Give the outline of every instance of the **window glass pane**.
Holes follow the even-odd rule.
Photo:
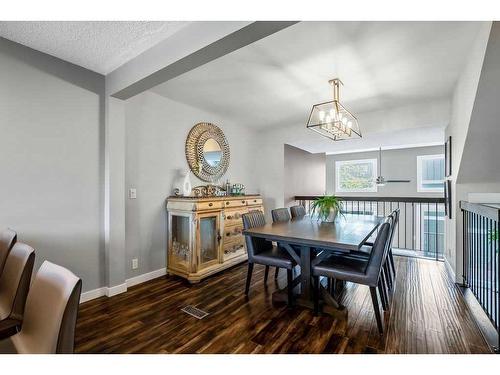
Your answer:
[[[443,186],[445,170],[445,166],[444,155],[431,155],[427,156],[418,156],[419,178],[419,191],[434,191],[438,192],[443,190]]]

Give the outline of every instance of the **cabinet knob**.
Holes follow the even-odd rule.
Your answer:
[[[226,202],[226,205],[229,205],[230,203],[231,202]]]
[[[243,205],[245,202],[243,199],[242,201],[241,201]]]
[[[209,207],[212,207],[213,205],[213,203],[209,203]]]

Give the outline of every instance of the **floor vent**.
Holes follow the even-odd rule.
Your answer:
[[[180,310],[198,319],[202,319],[205,317],[209,315],[210,314],[193,306],[189,305],[185,307]]]

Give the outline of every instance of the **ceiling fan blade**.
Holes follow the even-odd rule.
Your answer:
[[[387,180],[384,182],[389,183],[409,183],[412,181],[410,180],[399,180],[393,179],[395,180]]]

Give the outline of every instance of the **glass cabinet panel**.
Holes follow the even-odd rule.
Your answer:
[[[190,218],[186,216],[172,215],[171,218],[171,244],[170,259],[171,265],[175,268],[181,269],[189,271],[190,267],[190,222]]]
[[[213,215],[209,216],[204,216],[199,218],[199,267],[205,267],[218,262],[219,256],[219,245],[220,241],[219,224],[218,215]]]

